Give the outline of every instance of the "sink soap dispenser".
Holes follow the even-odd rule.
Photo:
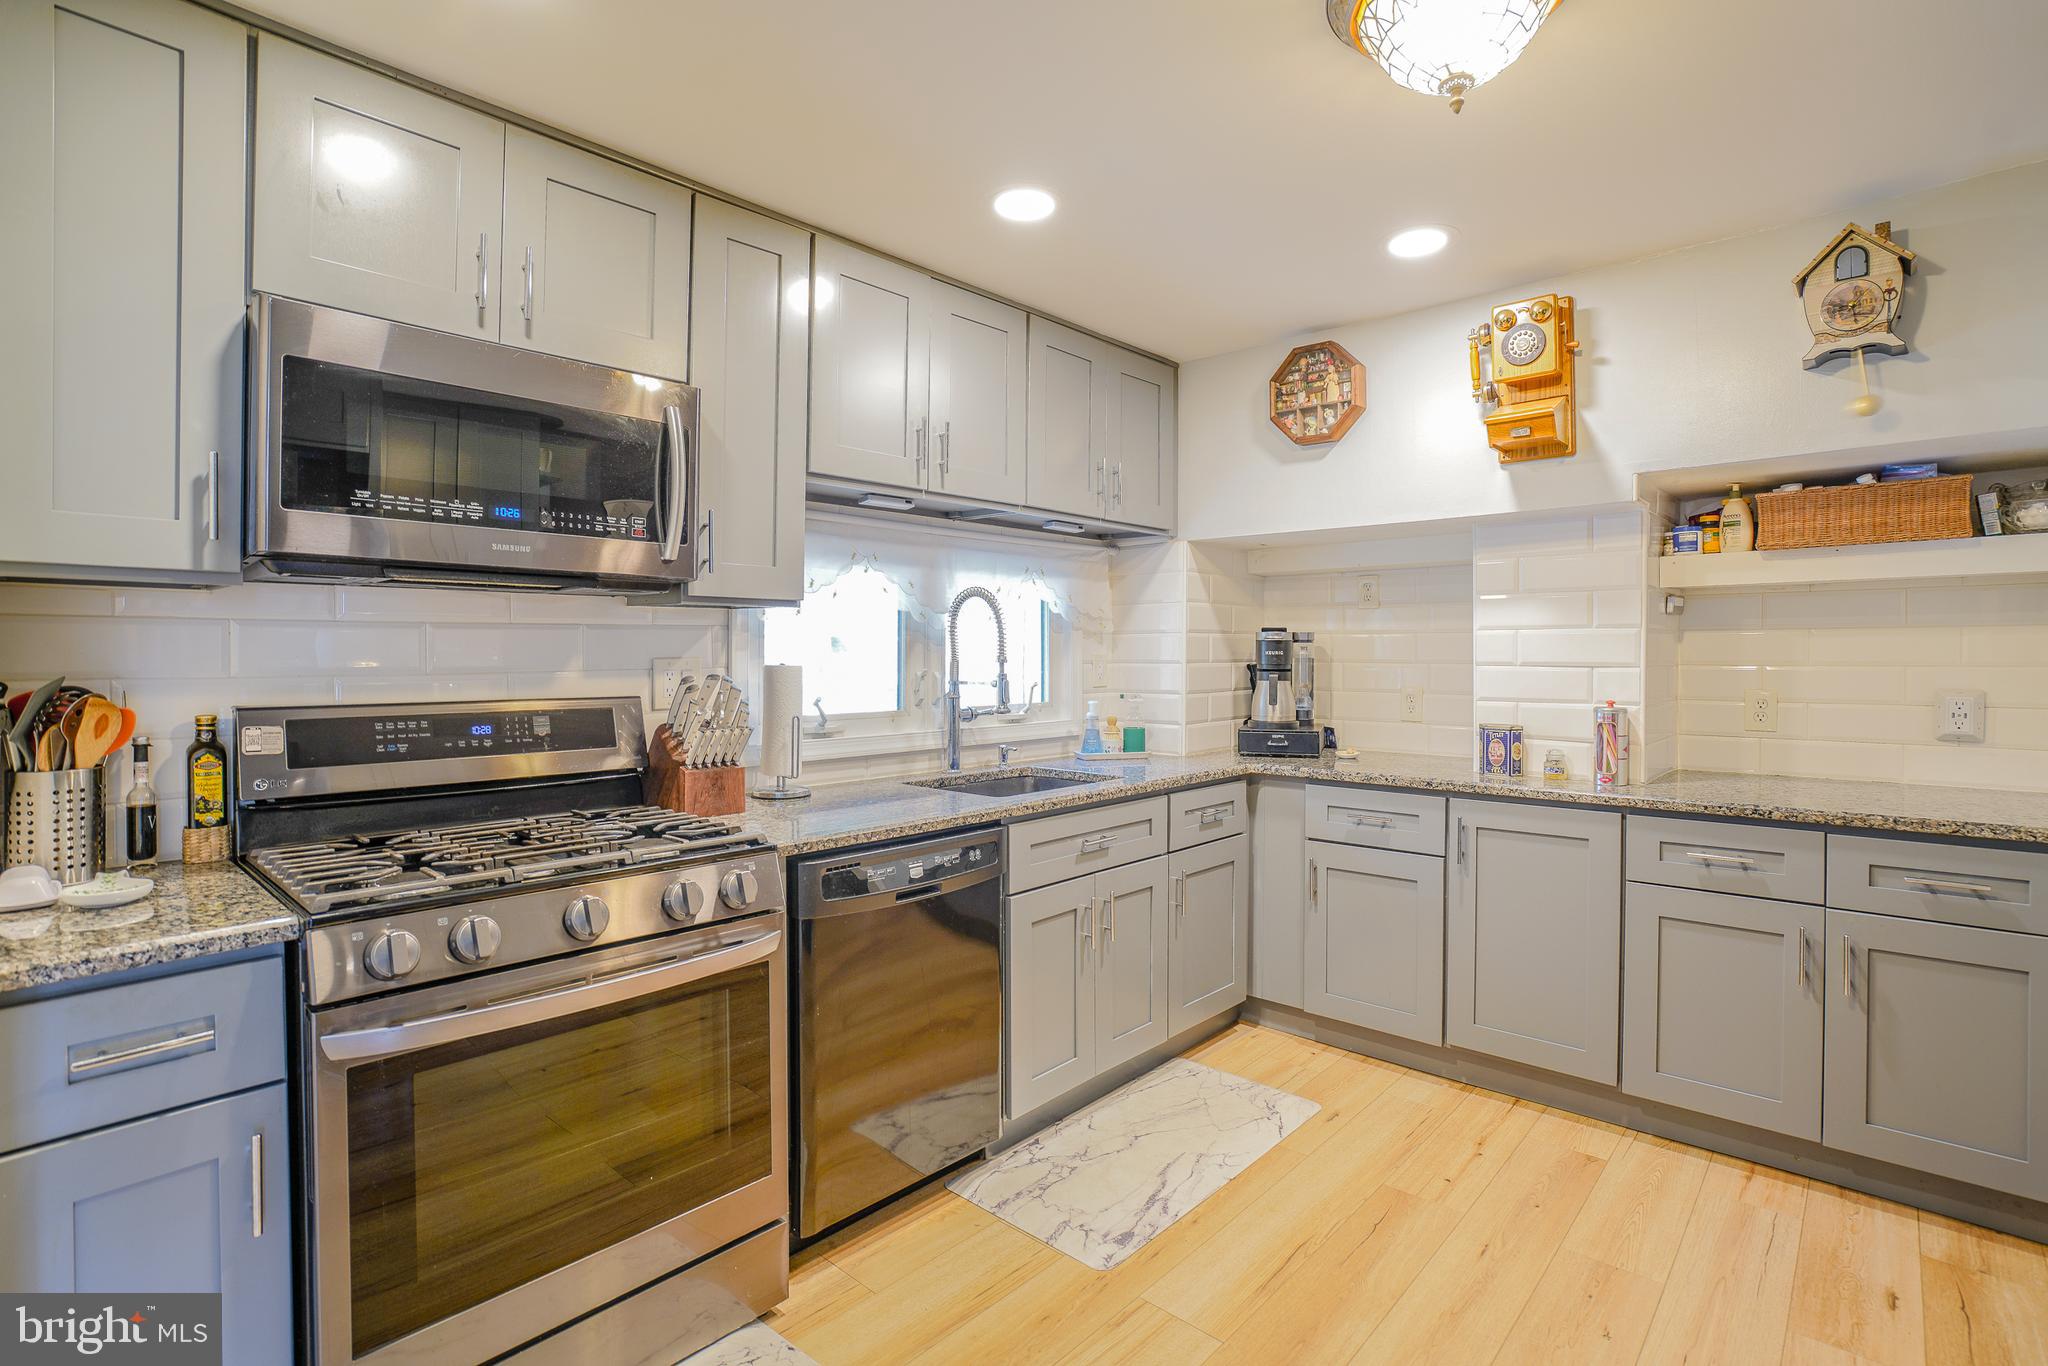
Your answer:
[[[1104,741],[1098,711],[1098,702],[1091,698],[1086,705],[1083,733],[1079,752],[1083,754],[1100,754],[1105,752]]]

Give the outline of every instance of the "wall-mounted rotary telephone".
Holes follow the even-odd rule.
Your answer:
[[[1480,406],[1489,441],[1503,463],[1573,455],[1577,446],[1573,387],[1575,358],[1579,345],[1575,337],[1572,296],[1550,294],[1495,307],[1488,322],[1468,334],[1473,399]]]

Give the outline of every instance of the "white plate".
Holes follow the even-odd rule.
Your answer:
[[[65,906],[81,909],[108,909],[139,900],[149,895],[154,887],[153,880],[106,872],[95,880],[63,887],[58,898]]]

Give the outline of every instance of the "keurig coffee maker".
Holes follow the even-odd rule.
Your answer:
[[[1314,721],[1313,632],[1290,632],[1284,627],[1261,627],[1255,643],[1255,659],[1247,665],[1252,695],[1250,714],[1237,733],[1237,751],[1240,755],[1319,758],[1323,747],[1323,731]]]

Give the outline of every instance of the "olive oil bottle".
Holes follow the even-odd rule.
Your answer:
[[[227,808],[225,800],[226,752],[216,737],[217,715],[201,714],[195,717],[196,736],[186,753],[188,826],[198,830],[217,827],[227,823]]]

